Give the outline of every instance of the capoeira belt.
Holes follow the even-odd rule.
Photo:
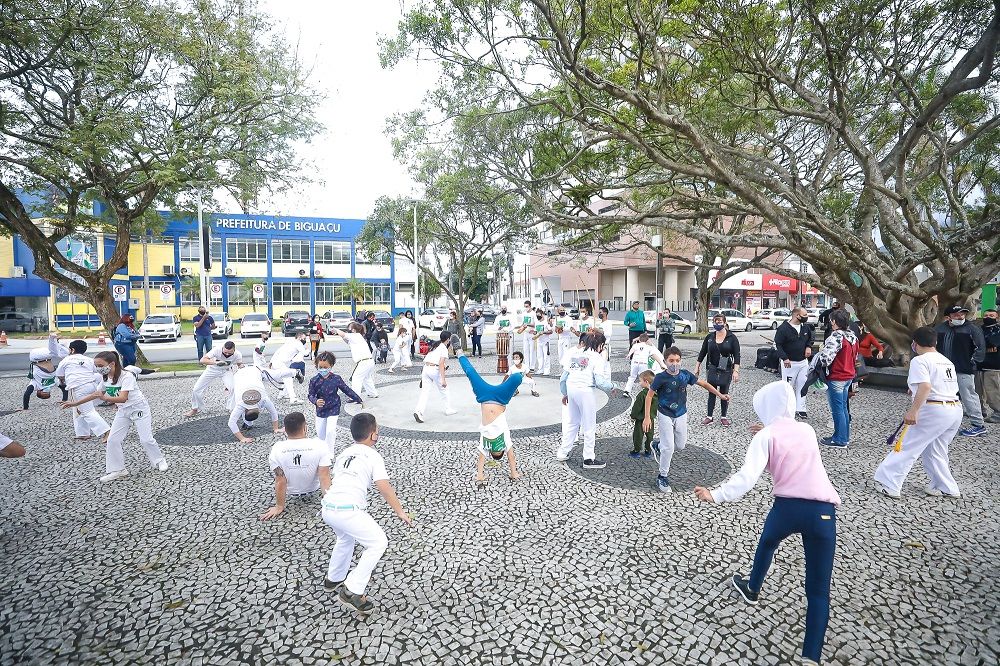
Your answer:
[[[947,401],[927,400],[924,404],[947,405],[958,405],[961,403],[958,401]]]
[[[360,508],[356,505],[334,505],[323,501],[322,505],[325,510],[334,510],[338,511],[343,510],[356,510]]]

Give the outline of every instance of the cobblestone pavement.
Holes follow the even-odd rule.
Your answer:
[[[554,461],[554,434],[518,439],[517,452],[526,477],[514,485],[496,468],[484,490],[473,488],[473,440],[384,438],[379,443],[399,495],[419,526],[411,531],[395,520],[381,499],[373,499],[373,514],[386,529],[391,542],[369,589],[378,611],[364,622],[344,612],[321,584],[335,535],[317,517],[318,499],[296,499],[276,522],[259,523],[256,516],[273,501],[265,458],[273,439],[269,433],[248,446],[229,441],[222,421],[222,396],[216,391],[203,418],[163,434],[164,448],[172,467],[167,473],[152,472],[133,436],[125,444],[132,477],[102,488],[103,447],[71,443],[69,416],[38,400],[29,413],[0,416],[0,429],[27,444],[27,458],[0,461],[0,664],[68,664],[438,664],[792,664],[800,648],[805,607],[801,542],[792,538],[781,548],[757,608],[736,600],[726,580],[734,572],[746,572],[770,501],[767,477],[737,505],[698,505],[689,492],[660,495],[652,490],[652,461],[622,460],[631,432],[625,399],[598,427],[599,451],[614,463],[598,475]],[[983,439],[955,441],[951,463],[964,495],[960,501],[923,496],[924,473],[915,468],[898,503],[875,495],[868,480],[885,451],[884,437],[904,411],[905,394],[864,389],[854,403],[854,445],[848,451],[823,451],[828,471],[842,498],[826,664],[996,664],[1000,658],[1000,577],[998,573],[999,428]],[[679,486],[718,482],[740,465],[747,443],[751,392],[775,376],[749,368],[733,390],[732,427],[701,426],[706,394],[692,389],[690,450],[674,458]],[[177,427],[194,379],[183,378],[141,381],[152,401],[156,431]],[[826,436],[828,412],[821,395],[809,397],[812,422]],[[3,409],[12,409],[22,393],[20,381],[2,379]]]

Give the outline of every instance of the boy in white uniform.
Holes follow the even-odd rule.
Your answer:
[[[503,377],[503,382],[515,375],[520,375],[522,379],[522,385],[526,386],[530,391],[532,396],[537,397],[540,395],[536,389],[536,384],[532,375],[532,371],[525,366],[524,358],[522,353],[516,351],[512,354],[511,361],[510,371]]]
[[[55,373],[67,388],[70,401],[76,401],[95,392],[101,378],[96,372],[93,360],[86,356],[87,344],[82,340],[75,340],[69,344],[69,354],[60,361]],[[87,440],[94,436],[102,436],[110,431],[110,427],[101,415],[97,413],[93,399],[77,403],[73,409],[75,436],[76,440]]]
[[[337,456],[332,473],[331,484],[322,501],[324,522],[336,532],[337,540],[331,556],[325,581],[325,587],[339,589],[338,597],[341,603],[363,615],[371,613],[375,606],[364,596],[373,571],[388,545],[385,533],[366,510],[369,489],[374,484],[389,506],[405,524],[412,525],[411,518],[403,509],[389,480],[383,458],[374,447],[378,440],[378,427],[374,416],[368,413],[361,413],[353,416],[350,427],[354,443]],[[356,543],[361,544],[364,549],[354,570],[348,574]]]
[[[330,459],[326,443],[320,440],[306,437],[306,417],[300,412],[292,412],[284,417],[283,424],[288,440],[275,443],[269,455],[269,466],[274,477],[275,505],[258,517],[262,521],[271,519],[281,514],[285,510],[286,496],[306,495],[321,490],[325,493],[330,487]]]
[[[652,370],[657,363],[662,370],[666,370],[666,364],[662,355],[653,345],[648,342],[648,333],[641,333],[627,355],[631,358],[630,376],[623,390],[629,394],[633,385],[640,373],[645,370]]]
[[[28,409],[30,398],[33,392],[39,399],[46,399],[51,396],[51,391],[57,387],[56,367],[69,353],[69,349],[58,342],[57,332],[50,332],[47,348],[32,349],[29,354],[29,373],[28,378],[31,380],[23,395],[22,406],[24,410]],[[58,385],[62,395],[62,401],[68,400],[68,392],[64,386]]]
[[[551,371],[551,361],[548,345],[553,336],[553,319],[546,319],[543,315],[535,319],[534,326],[534,335],[536,354],[536,361],[535,368],[538,373],[542,375],[549,375]]]
[[[532,309],[530,300],[526,300],[523,308],[520,313],[520,323],[516,329],[516,333],[521,334],[522,346],[522,353],[529,369],[535,369],[535,350],[533,324],[534,326],[534,310]]]
[[[234,375],[234,407],[231,411],[228,426],[239,442],[252,442],[253,438],[242,435],[241,426],[254,427],[262,409],[266,410],[271,417],[273,432],[278,435],[281,431],[278,421],[278,411],[270,399],[264,386],[263,377],[268,371],[256,366],[249,366],[238,370]]]
[[[304,380],[304,361],[306,350],[307,337],[305,333],[298,333],[293,341],[285,342],[272,356],[270,366],[273,371],[273,375],[279,378],[283,383],[282,397],[288,400],[290,405],[302,404],[302,400],[298,399],[295,394],[294,382],[296,378],[301,384]]]
[[[373,398],[379,397],[374,381],[375,365],[369,345],[364,336],[364,326],[357,322],[350,322],[347,332],[334,328],[333,331],[343,339],[349,346],[353,360],[356,364],[351,376],[350,381],[352,390],[359,395],[366,395]]]
[[[225,391],[227,409],[232,410],[234,405],[233,390],[233,376],[235,371],[242,367],[242,354],[237,350],[234,341],[227,341],[223,346],[211,349],[200,359],[200,363],[206,367],[194,386],[192,396],[192,407],[190,411],[184,414],[185,418],[195,416],[204,406],[204,393],[208,386],[217,379],[222,379]]]
[[[452,340],[452,334],[446,331],[441,331],[439,344],[425,355],[421,379],[421,391],[414,415],[416,422],[424,423],[424,414],[432,388],[436,387],[444,400],[444,415],[451,415],[457,412],[452,406],[447,385],[446,372],[446,365]]]
[[[892,440],[893,448],[873,475],[879,492],[894,499],[899,499],[901,487],[918,456],[930,480],[925,492],[932,496],[960,497],[960,490],[950,471],[949,446],[961,427],[963,411],[959,396],[957,372],[952,362],[936,350],[937,332],[931,327],[920,327],[912,333],[914,356],[911,361],[907,381],[913,403],[904,416],[902,425]]]
[[[412,363],[409,352],[411,340],[409,329],[401,326],[398,331],[397,336],[392,346],[393,362],[387,372],[394,373],[396,367],[401,367],[405,369],[412,367]],[[401,321],[409,321],[405,316]]]
[[[596,427],[596,403],[593,392],[594,387],[613,395],[615,386],[606,377],[603,370],[605,363],[602,353],[605,342],[603,333],[596,330],[580,337],[584,347],[566,354],[567,363],[560,381],[560,387],[563,397],[562,404],[569,407],[568,423],[564,423],[562,443],[556,453],[557,461],[566,461],[576,442],[577,436],[582,428],[583,434],[583,467],[598,469],[606,467],[606,463],[596,457],[595,449]]]

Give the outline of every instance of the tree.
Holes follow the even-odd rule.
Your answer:
[[[181,278],[179,291],[182,298],[180,302],[184,303],[185,298],[198,299],[200,305],[208,305],[200,303],[201,293],[201,288],[200,275],[197,273],[191,273]]]
[[[142,233],[160,223],[154,207],[161,204],[179,210],[189,206],[193,190],[229,192],[246,210],[260,191],[288,186],[300,166],[293,153],[293,143],[311,138],[319,129],[312,112],[319,98],[308,88],[302,65],[248,0],[200,0],[188,2],[31,0],[19,10],[0,14],[0,230],[20,236],[34,254],[36,275],[92,304],[106,327],[118,319],[108,280],[127,263],[130,235]],[[73,263],[60,253],[56,244],[76,233],[100,231],[114,236],[115,248],[101,265],[91,268]],[[15,194],[19,191],[45,194],[45,204],[29,210]]]
[[[254,286],[258,284],[263,284],[260,280],[248,277],[241,282],[239,288],[239,300],[243,300],[243,298],[249,298],[253,312],[256,313],[256,304],[257,300],[254,296]]]
[[[356,278],[350,278],[341,284],[341,288],[345,296],[351,299],[352,315],[357,316],[357,306],[364,302],[366,294],[366,287],[364,282]]]
[[[479,158],[517,186],[541,220],[580,230],[614,223],[671,229],[693,239],[723,246],[776,249],[768,269],[819,284],[841,300],[851,303],[872,331],[906,351],[911,328],[936,321],[937,309],[965,302],[1000,269],[1000,222],[998,216],[1000,113],[996,56],[1000,35],[1000,0],[963,2],[846,0],[775,2],[764,0],[644,3],[631,0],[588,2],[465,0],[418,4],[403,18],[397,38],[383,42],[383,60],[388,66],[418,49],[441,60],[446,81],[430,99],[452,116],[489,118],[491,142],[479,143]],[[656,201],[656,205],[599,217],[586,207],[594,194],[611,191]],[[760,220],[761,227],[732,235],[699,225],[706,216],[735,219],[743,215]],[[815,267],[818,278],[777,263],[791,253]],[[915,270],[922,265],[932,277],[920,283]]]

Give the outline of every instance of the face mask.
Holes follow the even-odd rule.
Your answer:
[[[966,321],[964,317],[959,319],[951,319],[950,321],[950,325],[953,326],[959,326],[964,325]]]
[[[725,324],[721,324],[717,323],[713,325],[713,328],[717,331],[721,331],[725,328]]]
[[[227,354],[224,352],[223,351],[222,356],[225,358],[230,358],[234,355],[232,354]]]
[[[984,317],[983,322],[984,322],[984,326],[989,326],[996,325],[998,321],[999,320],[995,317]]]
[[[105,376],[109,375],[111,370],[110,366],[104,366],[99,368],[98,367],[98,371],[101,375]]]
[[[325,377],[329,375],[331,371],[331,369],[327,368],[319,368],[318,367],[317,372],[321,377]]]
[[[667,363],[666,368],[669,374],[675,375],[679,373],[681,367],[679,363]]]

